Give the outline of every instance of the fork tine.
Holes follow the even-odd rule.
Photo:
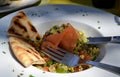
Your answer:
[[[65,52],[64,52],[59,49],[57,50],[48,46],[46,47],[49,51],[50,50],[56,53],[57,54],[61,55],[59,56],[64,56]]]
[[[48,53],[49,52],[51,52],[46,49],[45,48],[43,52],[42,50],[42,52],[54,60],[58,62],[61,62],[61,59],[57,58],[54,56]]]
[[[60,60],[59,61],[60,63],[65,55],[65,53],[61,52],[60,51],[55,49],[48,46],[47,45],[44,51],[48,54],[50,54],[47,56],[53,56],[51,58],[55,59],[53,60],[58,59]],[[57,61],[58,61],[58,60],[57,60]]]
[[[60,56],[64,57],[64,56],[66,53],[61,50],[60,51],[60,47],[59,49],[55,49],[48,46],[46,47],[47,49],[52,51]]]
[[[68,52],[67,51],[61,48],[58,49],[58,50],[64,53]]]

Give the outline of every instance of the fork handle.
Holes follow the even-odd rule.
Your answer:
[[[106,64],[93,61],[87,61],[86,63],[100,68],[104,69],[113,73],[115,73],[119,75],[120,75],[120,67],[115,66]]]

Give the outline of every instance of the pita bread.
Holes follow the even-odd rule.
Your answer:
[[[10,37],[9,40],[10,45],[13,52],[16,57],[20,63],[24,65],[26,67],[27,67],[33,64],[43,64],[46,62],[44,60],[40,55],[35,49],[35,48],[31,46],[31,45],[24,41],[16,37]]]
[[[41,37],[34,26],[26,15],[23,11],[21,11],[15,16],[14,16],[11,22],[10,26],[8,30],[8,34],[11,35],[21,37],[27,39],[29,39],[33,41],[36,41],[41,39]]]

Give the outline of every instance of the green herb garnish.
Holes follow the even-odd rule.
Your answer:
[[[30,74],[29,77],[34,77],[34,76]]]
[[[101,27],[98,27],[98,29],[101,29]]]
[[[4,51],[1,52],[4,54],[6,54],[6,52]]]
[[[97,23],[100,23],[100,21],[97,21]]]

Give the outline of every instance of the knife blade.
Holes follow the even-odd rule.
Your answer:
[[[88,44],[99,44],[112,43],[120,43],[120,36],[109,36],[107,37],[90,37],[86,38],[88,39]]]

